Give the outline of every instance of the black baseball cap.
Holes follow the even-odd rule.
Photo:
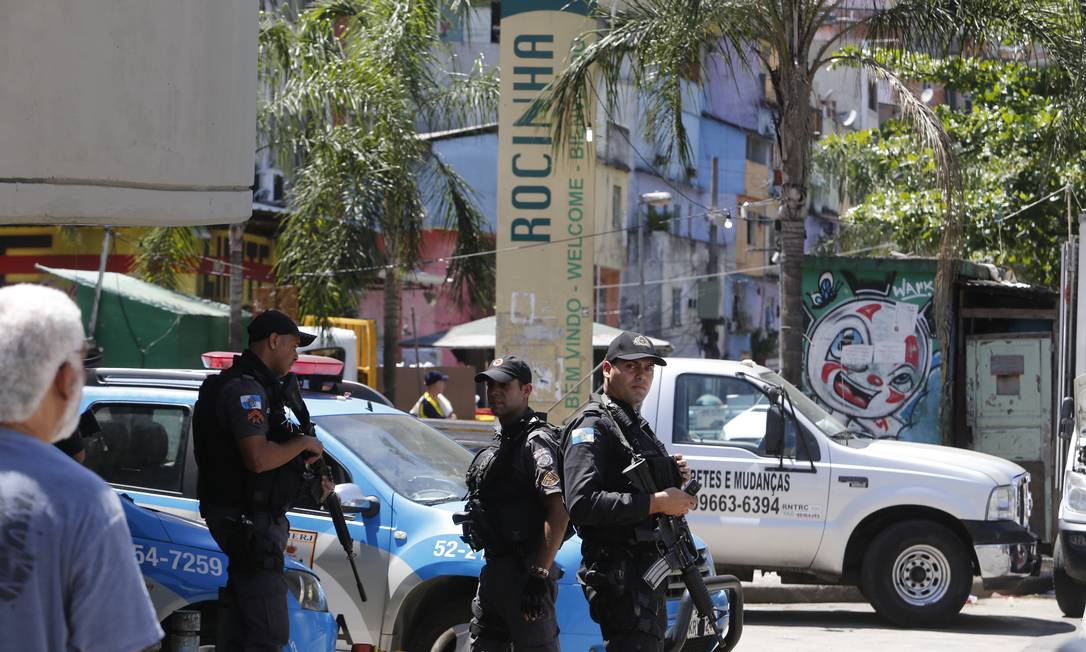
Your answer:
[[[483,382],[490,380],[500,383],[505,383],[515,379],[519,380],[522,384],[532,384],[532,373],[529,365],[515,355],[509,355],[504,357],[497,358],[491,363],[491,367],[475,376],[475,382]]]
[[[605,357],[606,361],[623,360],[651,359],[655,365],[666,366],[666,362],[657,352],[651,340],[646,336],[630,331],[624,331],[609,344]]]
[[[440,381],[446,381],[450,378],[445,374],[436,370],[428,371],[424,379],[424,384],[428,386]]]
[[[272,333],[283,335],[295,335],[299,337],[299,346],[307,346],[316,339],[316,335],[301,332],[294,320],[285,314],[275,309],[268,309],[252,319],[248,327],[249,341],[251,343],[268,338]]]

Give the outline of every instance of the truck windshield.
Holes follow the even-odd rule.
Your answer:
[[[795,408],[827,436],[831,437],[848,436],[848,431],[838,420],[827,412],[797,388],[772,371],[764,371],[756,375],[762,380],[785,389]]]
[[[432,428],[407,415],[375,415],[355,414],[318,417],[312,421],[349,448],[398,493],[413,501],[425,504],[433,504],[462,499],[467,491],[464,475],[473,457],[468,451]]]

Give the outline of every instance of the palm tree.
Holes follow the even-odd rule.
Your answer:
[[[455,254],[475,253],[487,248],[482,233],[484,218],[468,185],[434,153],[422,132],[441,127],[479,123],[496,115],[498,88],[496,73],[485,70],[479,61],[469,73],[457,74],[440,71],[441,42],[438,30],[443,13],[467,11],[468,0],[324,0],[302,11],[295,20],[264,13],[260,37],[262,77],[267,95],[260,116],[285,169],[293,169],[289,215],[283,222],[279,239],[278,280],[298,287],[300,313],[324,316],[356,313],[359,293],[380,279],[384,289],[384,389],[393,392],[400,326],[401,292],[406,275],[418,265],[423,231],[428,227],[454,228],[459,236]],[[455,258],[449,268],[451,296],[458,299],[467,291],[473,300],[490,305],[493,289],[492,256]]]
[[[899,99],[902,112],[935,157],[945,195],[946,227],[942,249],[936,305],[946,307],[961,226],[959,168],[951,142],[933,112],[912,93],[880,56],[904,56],[916,50],[948,57],[957,53],[987,54],[999,46],[1024,46],[1031,59],[1075,70],[1083,65],[1084,31],[1083,9],[1073,0],[877,0],[845,6],[845,0],[629,0],[614,9],[599,7],[596,16],[603,26],[585,35],[588,44],[554,82],[541,101],[551,114],[556,143],[563,143],[578,113],[595,102],[597,78],[606,92],[599,94],[608,105],[617,102],[620,85],[626,78],[643,94],[647,135],[661,143],[666,157],[678,156],[682,169],[689,169],[692,158],[682,120],[684,82],[700,82],[709,62],[766,69],[777,101],[774,118],[782,173],[780,286],[781,306],[780,356],[785,379],[798,384],[801,372],[803,320],[801,282],[810,153],[815,134],[811,118],[812,90],[816,74],[830,64],[864,67],[888,83]],[[1079,87],[1069,89],[1061,115],[1068,133],[1081,126],[1083,74],[1075,75]],[[843,8],[859,11],[860,19],[838,28],[834,13]],[[946,342],[947,310],[939,318],[940,341]],[[831,34],[826,41],[815,39],[819,32]],[[877,43],[879,54],[862,47]]]

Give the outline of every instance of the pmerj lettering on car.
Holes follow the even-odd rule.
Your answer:
[[[918,627],[937,625],[961,611],[976,574],[991,588],[1040,571],[1036,537],[1029,532],[1030,478],[1022,467],[997,457],[955,448],[878,438],[860,431],[851,432],[835,417],[771,370],[746,361],[668,358],[668,366],[657,368],[653,385],[642,406],[642,413],[671,453],[682,453],[703,488],[689,520],[695,533],[707,541],[718,570],[748,578],[756,570],[779,572],[785,582],[859,585],[879,614],[898,625]]]
[[[344,511],[366,600],[361,599],[346,555],[329,514],[315,504],[301,505],[288,513],[291,527],[287,553],[318,576],[330,611],[343,617],[353,641],[407,652],[460,649],[467,644],[470,605],[484,560],[461,539],[461,528],[453,524],[451,515],[464,509],[465,474],[472,453],[418,419],[386,405],[336,394],[307,391],[302,393],[318,437],[322,441]],[[87,441],[87,465],[138,504],[191,519],[199,519],[195,490],[196,472],[191,443],[191,415],[198,388],[210,370],[89,369],[82,407],[93,414],[102,430]],[[575,576],[580,563],[580,539],[572,536],[559,551],[556,563],[563,571],[556,604],[562,648],[584,651],[603,644]],[[675,624],[684,590],[680,575],[667,578],[669,623]],[[691,644],[698,646],[711,631],[708,622],[693,616],[685,628]],[[145,548],[136,555],[154,555],[159,570],[174,564],[174,550]],[[723,589],[713,594],[722,624],[729,624],[729,598]],[[197,572],[206,568],[195,550],[191,561],[181,552],[176,564]],[[708,575],[713,563],[703,541],[697,540],[703,575]],[[224,569],[225,559],[217,562],[206,560],[207,576]]]

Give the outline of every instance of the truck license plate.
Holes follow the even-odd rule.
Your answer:
[[[687,637],[689,639],[698,638],[707,635],[711,630],[708,618],[702,617],[692,617],[688,624]]]

